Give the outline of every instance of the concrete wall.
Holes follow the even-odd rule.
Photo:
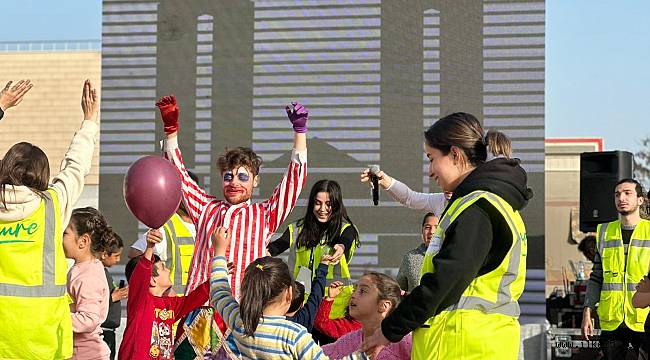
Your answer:
[[[101,51],[95,51],[0,52],[0,85],[4,86],[8,80],[31,79],[34,85],[21,104],[8,110],[0,124],[0,158],[14,144],[21,141],[27,141],[40,147],[48,155],[52,177],[56,175],[64,155],[75,132],[80,126],[83,116],[80,104],[83,82],[87,78],[91,79],[98,90],[101,89]],[[88,184],[99,184],[99,147],[97,146],[94,154],[91,171],[86,180]]]

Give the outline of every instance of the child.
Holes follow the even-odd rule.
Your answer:
[[[83,190],[85,177],[89,172],[99,129],[97,117],[99,109],[99,97],[89,80],[85,81],[81,98],[84,120],[73,138],[61,164],[59,173],[51,178],[49,161],[46,154],[35,145],[25,142],[15,144],[0,158],[0,262],[3,274],[0,281],[0,359],[67,359],[73,355],[73,335],[69,305],[66,290],[67,267],[61,236],[73,209]],[[1,97],[12,107],[22,98],[20,92],[26,91],[15,87],[2,92]],[[22,124],[5,124],[19,129]],[[22,86],[26,83],[22,81],[18,84]]]
[[[105,320],[108,313],[108,304],[109,290],[105,278],[103,265],[98,258],[108,249],[115,240],[113,232],[100,212],[92,207],[88,207],[73,210],[69,224],[63,235],[63,247],[66,257],[74,260],[74,264],[68,273],[67,288],[71,299],[70,310],[72,316],[73,338],[73,359],[109,359],[110,351],[107,345],[101,338],[101,331],[100,324]]]
[[[211,302],[232,330],[232,334],[244,359],[328,359],[303,326],[287,320],[285,315],[292,302],[292,279],[287,265],[279,259],[270,257],[258,258],[246,269],[242,283],[241,311],[239,305],[232,296],[228,279],[225,254],[230,240],[230,232],[223,228],[218,228],[213,237],[215,256],[212,261],[211,286]],[[367,359],[364,353],[356,353],[346,358],[353,359]]]
[[[373,334],[376,329],[380,327],[381,322],[399,303],[401,299],[401,289],[395,280],[384,274],[371,271],[360,278],[350,299],[349,308],[349,315],[361,324],[362,328],[341,337],[334,343],[323,346],[324,353],[334,359],[340,359],[360,349],[363,339]],[[407,334],[400,342],[388,344],[374,359],[380,360],[397,359],[411,359],[411,335]]]
[[[143,255],[131,259],[124,270],[130,286],[129,295],[127,303],[127,324],[119,351],[118,359],[173,359],[174,340],[172,334],[172,327],[174,323],[193,309],[208,301],[209,283],[201,284],[197,289],[182,297],[168,295],[172,285],[170,271],[160,259],[152,253],[154,246],[162,241],[162,235],[159,230],[150,229],[147,235],[147,247]]]
[[[326,278],[330,262],[323,258],[321,262],[316,270],[316,274],[311,283],[311,291],[306,302],[304,300],[305,288],[303,284],[299,282],[294,282],[294,289],[293,298],[289,309],[286,315],[287,320],[303,325],[310,333],[314,324],[315,316],[318,308],[323,298],[325,288]]]
[[[109,306],[107,318],[101,325],[103,338],[110,350],[110,359],[113,360],[116,355],[116,345],[115,330],[120,326],[121,318],[121,300],[128,298],[128,286],[117,287],[108,269],[120,261],[121,255],[123,248],[123,240],[114,232],[115,239],[102,255],[101,260],[103,266],[109,289]]]
[[[329,287],[327,297],[322,301],[317,313],[313,328],[318,331],[322,337],[326,337],[328,344],[335,342],[335,340],[351,332],[361,329],[362,325],[355,319],[351,318],[349,314],[343,317],[335,319],[330,318],[331,309],[335,299],[342,291],[343,287],[343,283],[339,281],[334,281]]]
[[[190,178],[185,168],[177,140],[179,110],[174,96],[165,96],[155,105],[159,107],[164,125],[165,138],[164,145],[165,155],[177,168],[181,176],[183,199],[186,208],[196,227],[196,240],[194,254],[190,266],[186,288],[186,293],[196,288],[197,285],[209,280],[211,250],[210,245],[210,237],[217,227],[224,226],[228,228],[234,233],[232,245],[226,255],[229,261],[234,263],[234,270],[230,278],[231,289],[237,300],[240,295],[240,286],[245,268],[255,259],[264,256],[266,248],[271,237],[292,210],[306,182],[306,160],[307,143],[306,139],[308,112],[302,105],[293,102],[291,107],[285,107],[294,131],[294,141],[290,164],[282,179],[266,201],[255,203],[250,202],[254,187],[258,186],[260,180],[259,175],[262,159],[249,148],[240,147],[229,150],[217,160],[221,175],[223,200],[208,194]],[[221,339],[226,335],[226,327],[222,320],[215,317],[219,327],[216,331]]]

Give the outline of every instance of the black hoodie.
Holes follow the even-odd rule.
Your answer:
[[[463,292],[475,278],[494,270],[504,259],[512,244],[512,236],[509,226],[498,210],[485,199],[480,199],[460,214],[447,230],[440,251],[433,259],[435,272],[424,275],[420,283],[381,324],[382,332],[387,339],[396,343],[405,335],[423,325],[425,321],[452,305],[458,302]],[[519,165],[519,161],[502,158],[498,158],[480,165],[465,178],[457,187],[449,203],[476,190],[485,190],[500,196],[516,210],[524,209],[533,192],[527,187],[527,174]]]

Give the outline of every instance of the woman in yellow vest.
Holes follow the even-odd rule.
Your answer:
[[[398,341],[412,331],[413,359],[517,359],[519,348],[519,308],[517,300],[523,291],[525,278],[526,234],[519,212],[533,195],[527,184],[527,176],[517,159],[499,158],[486,162],[494,137],[486,137],[479,121],[472,115],[465,113],[454,113],[435,122],[425,133],[424,149],[429,162],[429,174],[444,191],[453,192],[424,258],[420,283],[382,323],[380,328],[364,341],[363,349],[377,353],[386,343]]]
[[[355,250],[359,245],[359,234],[349,217],[343,202],[340,186],[335,180],[320,180],[314,184],[310,192],[306,214],[302,219],[290,224],[281,237],[268,245],[267,249],[272,256],[276,256],[290,249],[288,264],[296,280],[306,284],[306,292],[309,292],[310,284],[315,272],[323,257],[330,257],[330,261],[339,263],[330,266],[327,277],[328,281],[341,281],[347,285],[334,303],[330,314],[332,318],[344,317],[348,301],[353,291],[348,265],[352,258]]]
[[[67,267],[62,242],[63,231],[67,225],[74,205],[79,198],[83,189],[85,177],[89,172],[99,129],[98,122],[99,98],[90,81],[86,80],[81,101],[84,117],[81,127],[75,134],[61,164],[61,170],[49,184],[50,172],[48,158],[41,149],[27,142],[17,143],[8,150],[0,163],[0,283],[0,359],[65,359],[73,356],[72,341],[73,334],[69,304],[66,295],[66,279]],[[4,134],[10,134],[8,130],[0,130]]]

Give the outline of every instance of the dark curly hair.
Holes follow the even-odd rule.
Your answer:
[[[222,173],[228,170],[231,170],[243,166],[250,168],[256,176],[259,172],[262,162],[262,158],[255,153],[251,148],[245,147],[238,147],[233,149],[227,149],[226,153],[220,156],[217,161],[217,165]]]
[[[93,207],[82,208],[74,209],[71,216],[70,222],[78,235],[88,234],[91,239],[91,252],[98,257],[116,247],[118,241],[122,240],[114,232],[107,222],[103,214]]]

